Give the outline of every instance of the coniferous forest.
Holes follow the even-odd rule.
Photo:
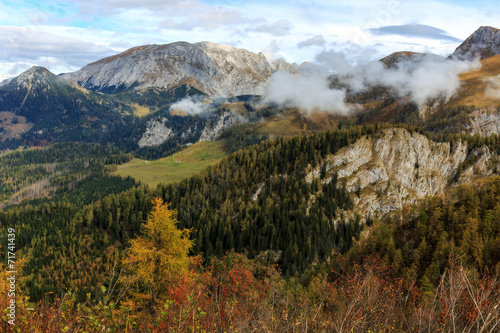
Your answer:
[[[35,199],[26,196],[19,204],[6,205],[0,212],[2,235],[15,228],[17,264],[23,278],[19,281],[18,324],[19,331],[161,332],[168,331],[308,331],[404,331],[475,330],[494,331],[499,319],[500,198],[500,178],[495,175],[481,181],[455,187],[448,193],[413,204],[379,218],[349,214],[359,193],[349,192],[336,174],[325,171],[325,157],[365,136],[375,134],[387,125],[369,125],[325,132],[308,136],[281,137],[237,150],[217,164],[180,182],[151,187],[109,174],[109,170],[130,160],[131,156],[115,148],[92,144],[56,144],[44,148],[12,152],[0,157],[3,170],[3,194],[9,198],[20,187],[47,183],[48,197]],[[469,143],[470,149],[487,145],[493,152],[498,150],[496,137],[450,136],[428,133],[406,125],[407,130],[418,131],[437,141]],[[319,165],[320,177],[307,182],[305,174]],[[3,329],[11,330],[4,317]],[[6,294],[2,294],[2,307],[7,301]]]

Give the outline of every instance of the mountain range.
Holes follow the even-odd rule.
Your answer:
[[[349,115],[331,114],[309,118],[300,113],[281,112],[286,109],[294,109],[293,105],[282,106],[263,103],[259,96],[265,95],[271,77],[278,71],[298,77],[308,66],[287,63],[283,58],[269,62],[262,53],[256,54],[243,49],[206,42],[195,43],[179,42],[163,45],[150,45],[140,46],[90,64],[75,72],[56,75],[44,68],[34,67],[12,79],[4,81],[0,87],[0,149],[13,149],[20,145],[33,146],[66,140],[117,144],[129,151],[156,150],[155,156],[178,145],[217,139],[227,129],[236,124],[245,124],[258,134],[269,137],[325,130],[344,122],[365,123],[387,122],[391,123],[406,122],[417,123],[433,132],[442,130],[433,125],[444,115],[444,110],[462,105],[483,107],[482,112],[471,112],[469,118],[453,125],[478,130],[495,128],[498,118],[493,110],[499,103],[494,94],[497,77],[500,72],[500,60],[496,57],[500,52],[500,30],[490,27],[480,27],[447,58],[467,60],[481,59],[483,68],[460,74],[460,86],[449,100],[435,98],[421,105],[415,104],[409,96],[383,84],[369,85],[362,91],[353,91],[339,78],[329,77],[334,87],[347,88],[346,103],[357,106]],[[397,71],[400,66],[418,68],[427,62],[443,63],[450,61],[436,55],[404,51],[394,53],[380,60],[388,70]],[[285,127],[275,126],[286,119],[293,125]],[[260,112],[270,106],[274,111]],[[431,114],[437,119],[424,119]]]
[[[227,326],[240,331],[270,330],[275,331],[450,331],[493,330],[500,321],[498,282],[500,255],[500,33],[493,27],[480,27],[448,57],[404,51],[355,67],[328,53],[339,67],[336,72],[316,64],[291,64],[282,59],[270,61],[262,54],[207,42],[140,46],[90,64],[73,73],[56,75],[42,67],[34,67],[0,85],[0,234],[16,230],[15,248],[23,278],[18,290],[19,331],[48,331],[54,321],[54,331],[84,331],[90,327],[108,331],[214,331],[231,321],[238,325],[244,316],[249,325]],[[142,244],[148,228],[167,222],[155,236],[186,227],[181,240],[192,243],[185,253],[188,276],[173,275],[172,281],[154,287],[162,296],[142,294],[144,279],[132,277],[132,266],[122,269],[132,245]],[[155,256],[173,248],[159,238],[137,251]],[[170,264],[169,252],[153,261]],[[343,326],[365,319],[366,326]],[[147,307],[157,301],[159,311]],[[6,304],[8,298],[0,292],[0,300]],[[341,312],[340,324],[332,324]],[[374,324],[373,317],[385,319]]]
[[[417,126],[431,133],[440,135],[473,134],[491,135],[499,133],[500,117],[497,111],[500,101],[492,92],[500,70],[499,31],[491,27],[480,27],[446,59],[432,54],[408,52],[397,52],[379,60],[389,73],[398,73],[401,67],[414,71],[430,62],[440,64],[460,58],[468,62],[481,57],[481,67],[459,74],[459,87],[450,99],[435,98],[422,105],[415,103],[410,96],[383,84],[369,84],[362,92],[351,89],[342,76],[330,76],[331,87],[346,89],[345,102],[353,107],[349,114],[322,112],[307,115],[292,105],[276,105],[262,100],[273,74],[279,71],[287,73],[292,78],[307,70],[307,65],[288,64],[283,58],[270,62],[263,55],[232,47],[204,42],[191,44],[186,42],[140,46],[90,64],[75,72],[57,75],[41,67],[34,67],[0,86],[0,150],[15,149],[19,146],[42,146],[59,141],[88,142],[112,145],[146,159],[156,159],[201,141],[212,141],[222,138],[229,139],[230,152],[265,139],[296,135],[307,135],[355,125],[387,123]],[[421,188],[420,181],[428,182],[427,176],[405,182],[407,191],[418,198],[444,189],[463,160],[446,157],[454,167],[444,179],[433,179],[431,188]],[[384,174],[382,183],[354,177],[350,190],[359,182],[368,182],[372,188],[384,186],[386,180],[395,184],[404,183],[402,179],[386,176],[393,173],[394,166],[384,166],[373,172]],[[390,196],[383,202],[369,204],[373,207],[395,207],[391,202],[397,198]]]
[[[229,102],[228,98],[240,96],[256,96],[265,94],[270,77],[277,71],[284,71],[296,76],[303,67],[288,63],[282,59],[269,62],[262,53],[256,54],[243,49],[206,42],[197,43],[177,42],[164,45],[147,45],[133,48],[117,55],[94,62],[75,72],[57,76],[42,68],[35,67],[0,86],[0,110],[5,115],[0,134],[3,149],[20,145],[35,145],[64,139],[101,142],[114,142],[125,135],[132,136],[131,130],[124,131],[122,126],[130,128],[129,124],[134,123],[134,128],[144,128],[154,123],[142,116],[168,109],[169,105],[188,96],[208,96],[205,105],[195,103],[199,110],[216,109],[220,105]],[[383,87],[348,96],[348,102],[362,105],[369,114],[377,113],[375,119],[394,121],[410,101]],[[490,27],[481,27],[462,43],[450,57],[455,58],[489,57],[500,53],[498,39],[500,35],[497,29]],[[438,56],[408,52],[397,52],[380,60],[389,68],[397,68],[399,63],[409,61],[417,66],[424,60],[442,61]],[[138,144],[143,134],[136,134],[130,145]],[[435,105],[431,103],[419,110],[432,109]],[[10,123],[15,117],[17,124]],[[157,144],[160,140],[151,140]],[[158,134],[166,138],[166,134]]]

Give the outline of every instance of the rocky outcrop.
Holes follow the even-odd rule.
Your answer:
[[[63,89],[69,86],[68,82],[50,72],[50,71],[43,67],[34,66],[11,80],[6,84],[10,89],[14,89],[18,91],[27,90],[26,98],[29,94],[32,97],[44,97],[39,94],[45,93],[53,89],[57,89],[57,87],[62,87]]]
[[[500,54],[500,30],[489,26],[483,26],[478,29],[459,46],[450,57],[461,60],[471,60],[475,58],[484,59],[495,55]]]
[[[288,72],[292,74],[299,74],[300,72],[299,66],[295,63],[291,64],[285,61],[284,58],[280,58],[273,60],[271,63],[271,67],[272,67],[274,71],[284,71]]]
[[[163,118],[155,120],[152,120],[147,123],[147,127],[145,131],[140,139],[138,143],[139,147],[153,146],[158,145],[166,141],[172,134],[172,129],[168,128],[165,124],[166,119]]]
[[[431,100],[426,103],[422,105],[418,105],[418,114],[421,119],[425,120],[427,119],[435,113],[440,110],[440,109],[443,105],[445,101],[441,98],[437,98],[432,100]]]
[[[191,86],[209,95],[215,95],[227,97],[248,94],[259,95],[263,94],[269,78],[276,68],[292,68],[292,65],[286,66],[283,61],[272,66],[262,53],[256,54],[246,50],[207,42],[193,43],[178,42],[164,45],[148,45],[133,48],[122,53],[90,64],[75,72],[62,75],[66,78],[76,81],[84,87],[93,90],[110,93],[114,93],[125,90],[153,87],[168,89],[183,84]]]
[[[470,123],[468,126],[471,135],[478,134],[484,136],[488,136],[493,134],[500,135],[500,114],[495,107],[485,108],[476,110],[470,114]]]
[[[221,133],[228,128],[234,125],[247,122],[246,118],[240,115],[235,114],[229,111],[225,111],[218,115],[206,124],[205,128],[204,128],[198,141],[212,141],[218,139]]]
[[[329,182],[333,174],[337,173],[339,179],[353,195],[355,206],[355,211],[364,215],[379,215],[412,203],[429,195],[436,195],[445,191],[454,178],[459,178],[457,182],[470,182],[477,176],[484,176],[492,173],[493,166],[496,162],[496,156],[485,147],[469,152],[467,143],[457,142],[452,147],[450,143],[439,143],[429,140],[423,135],[416,133],[411,134],[406,129],[396,128],[383,130],[374,136],[365,136],[348,146],[340,150],[334,155],[329,155],[325,158],[327,177],[320,181]],[[310,170],[306,178],[309,183],[320,176],[320,166]],[[464,170],[460,172],[465,165]]]

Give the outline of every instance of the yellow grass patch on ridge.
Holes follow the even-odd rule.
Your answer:
[[[488,106],[500,106],[500,98],[497,98],[487,93],[488,88],[492,88],[491,80],[495,80],[500,74],[500,54],[492,57],[481,60],[482,67],[480,69],[460,74],[459,78],[462,84],[455,97],[450,102],[451,105],[466,105],[471,106],[473,105],[477,108],[482,108]]]

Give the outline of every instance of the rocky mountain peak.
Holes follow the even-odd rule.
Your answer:
[[[438,61],[441,60],[445,60],[442,57],[434,54],[426,53],[422,53],[407,51],[398,51],[400,52],[395,52],[379,60],[381,62],[385,65],[386,68],[394,69],[398,67],[399,64],[406,62],[410,62],[416,64],[418,64],[426,60],[434,60]]]
[[[39,66],[34,66],[19,75],[18,78],[25,79],[25,78],[34,77],[45,77],[56,76],[53,74],[47,69],[43,67]]]
[[[10,86],[23,87],[23,88],[39,86],[40,87],[48,87],[58,83],[58,82],[63,80],[52,73],[47,69],[43,67],[37,66],[32,67],[11,80],[6,86]]]
[[[290,74],[295,74],[299,73],[299,66],[295,63],[291,64],[287,62],[284,58],[280,57],[280,58],[273,60],[271,63],[272,68],[276,71],[286,71],[292,73]]]
[[[116,55],[92,63],[73,73],[63,74],[64,78],[74,80],[87,89],[110,93],[115,93],[126,90],[151,88],[170,89],[177,86],[185,84],[195,88],[209,95],[228,96],[234,96],[248,94],[260,95],[264,92],[269,78],[275,70],[263,54],[256,54],[246,50],[224,45],[207,42],[192,43],[184,42],[176,42],[163,45],[146,45],[133,48]]]
[[[500,54],[500,30],[490,26],[481,26],[458,47],[450,57],[462,60],[471,60],[478,57],[481,59],[487,58],[495,55]]]
[[[123,52],[116,55],[110,56],[99,60],[88,65],[94,65],[112,63],[110,62],[118,61],[123,58],[132,57],[136,56],[141,53],[146,54],[154,49],[159,46],[155,44],[151,45],[148,45],[133,47]]]
[[[193,44],[198,46],[201,48],[209,49],[214,50],[221,50],[227,52],[232,52],[237,49],[236,48],[228,45],[212,43],[208,41],[202,41],[204,42],[200,42]]]

